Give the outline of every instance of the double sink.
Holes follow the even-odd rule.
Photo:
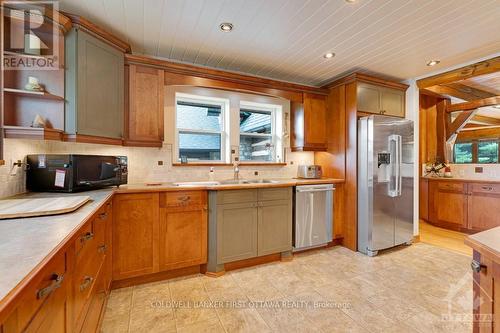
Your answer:
[[[268,184],[279,183],[279,181],[267,179],[263,179],[247,180],[239,179],[241,180],[233,180],[213,181],[209,181],[187,182],[177,182],[172,184],[175,186],[191,187],[202,186],[212,186],[223,185],[258,184]]]

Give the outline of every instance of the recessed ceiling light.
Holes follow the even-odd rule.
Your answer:
[[[495,108],[500,109],[500,104],[494,106]]]
[[[431,67],[436,65],[440,63],[440,60],[431,60],[427,62],[427,66],[431,66]]]
[[[335,53],[329,52],[323,55],[323,57],[327,59],[333,58],[335,55]]]
[[[345,2],[349,3],[353,3],[357,0],[345,0]]]
[[[230,23],[224,22],[226,23],[221,23],[220,25],[220,29],[224,32],[229,32],[233,30],[233,25],[234,24]]]

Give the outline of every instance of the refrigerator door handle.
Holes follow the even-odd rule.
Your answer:
[[[393,135],[395,134],[389,136],[388,140],[389,142],[389,149],[391,152],[391,156],[394,156],[393,160],[391,160],[391,169],[392,173],[390,178],[391,179],[388,185],[388,195],[391,197],[397,197],[401,195],[402,191],[401,166],[402,143],[402,139],[401,135]]]

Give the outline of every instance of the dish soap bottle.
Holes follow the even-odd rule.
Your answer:
[[[214,167],[210,167],[209,174],[209,181],[215,181],[215,176]]]

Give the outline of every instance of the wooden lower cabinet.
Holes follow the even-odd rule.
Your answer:
[[[75,234],[38,272],[22,290],[13,302],[13,309],[4,321],[0,316],[1,333],[34,332],[44,333],[49,332],[96,332],[103,314],[106,297],[109,292],[111,255],[109,237],[111,230],[111,202],[106,202]]]
[[[500,226],[500,184],[496,184],[468,182],[457,180],[444,180],[426,179],[421,181],[420,192],[420,218],[441,227],[455,230],[471,232],[476,232],[485,230]],[[427,188],[427,196],[421,192]]]
[[[155,192],[151,193],[123,194],[116,194],[113,201],[113,280],[117,280],[154,273],[158,271],[159,210],[159,193]]]
[[[113,206],[113,280],[119,280],[151,274],[174,269],[204,264],[207,260],[207,198],[206,191],[181,191],[177,192],[119,194],[115,195]]]
[[[159,267],[162,271],[198,265],[206,263],[207,259],[207,196],[206,192],[199,192],[201,195],[200,201],[192,205],[188,204],[184,206],[160,208],[159,247]],[[174,200],[166,200],[170,203]]]

